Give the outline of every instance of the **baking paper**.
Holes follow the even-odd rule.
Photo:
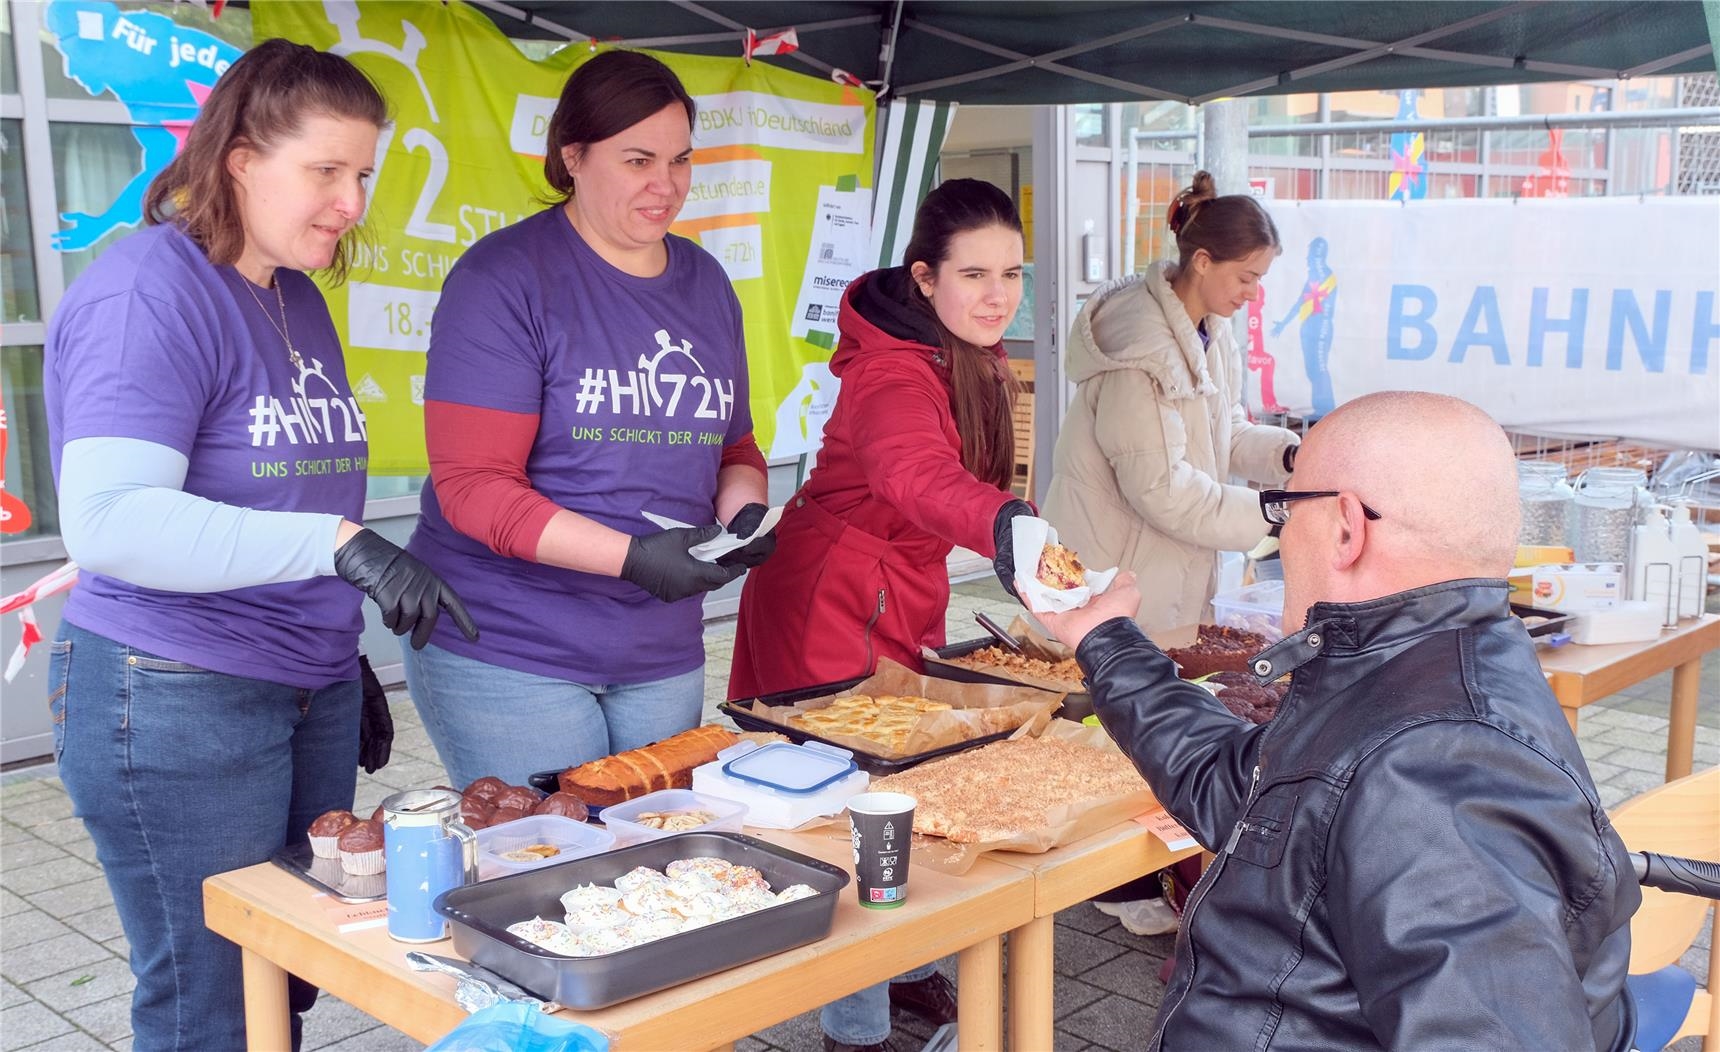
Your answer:
[[[1028,687],[957,682],[918,674],[887,658],[880,658],[876,674],[839,694],[805,700],[790,706],[771,706],[757,699],[743,706],[747,712],[766,720],[808,734],[788,721],[793,716],[828,706],[839,697],[863,695],[875,697],[887,695],[921,697],[950,704],[952,709],[925,713],[919,718],[902,751],[892,750],[880,742],[853,735],[818,733],[815,737],[869,757],[896,760],[1012,729],[1018,734],[1036,731],[1048,723],[1061,705],[1065,695]]]
[[[1115,797],[1074,800],[1049,807],[1045,826],[1006,840],[980,843],[959,843],[917,832],[913,839],[913,865],[923,865],[959,875],[967,872],[982,855],[996,850],[1038,854],[1074,842],[1103,831],[1157,806],[1157,802],[1143,779],[1140,790]],[[1117,747],[1103,729],[1054,719],[1038,736],[1065,739],[1074,744],[1115,751]],[[894,775],[873,779],[871,791],[913,791],[893,788]],[[927,762],[931,764],[958,762],[972,753],[960,753]]]

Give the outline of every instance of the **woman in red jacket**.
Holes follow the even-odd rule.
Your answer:
[[[999,341],[1021,302],[1023,245],[1020,220],[1007,193],[980,180],[958,179],[940,184],[919,208],[903,266],[867,272],[847,288],[839,316],[840,340],[830,366],[842,384],[813,473],[785,510],[773,559],[749,573],[741,600],[729,697],[735,699],[868,675],[883,656],[918,669],[920,646],[942,646],[949,591],[945,559],[956,543],[993,558],[1001,580],[1013,595],[1009,519],[1033,511],[1007,491],[1013,467],[1012,405],[1018,388]]]
[[[1021,301],[1023,256],[1022,225],[1009,195],[982,180],[944,181],[920,205],[903,266],[870,271],[847,288],[839,316],[840,340],[830,366],[842,384],[813,473],[789,503],[778,530],[775,556],[749,573],[742,594],[728,697],[736,699],[868,675],[883,656],[919,670],[921,646],[942,646],[949,587],[944,561],[956,543],[991,557],[1001,582],[1014,595],[1010,520],[1034,509],[1009,494],[1014,448],[1012,408],[1018,388],[1000,342]],[[875,986],[826,1006],[820,1016],[827,1050],[887,1049],[891,1001],[939,1026],[955,1018],[954,990],[948,980],[928,966]]]

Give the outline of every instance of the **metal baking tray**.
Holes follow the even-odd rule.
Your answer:
[[[310,884],[343,902],[354,904],[378,901],[386,898],[386,875],[382,873],[362,876],[346,873],[338,858],[326,859],[315,857],[307,839],[276,851],[271,858],[272,862]]]
[[[829,934],[839,893],[848,885],[851,876],[840,868],[740,833],[690,832],[449,890],[437,898],[433,907],[449,919],[455,950],[462,956],[509,979],[539,997],[581,1010],[597,1009],[696,979],[824,938]],[[661,870],[677,858],[712,856],[759,869],[774,891],[797,883],[814,887],[816,895],[609,954],[580,958],[558,955],[507,933],[506,926],[535,917],[561,919],[560,895],[582,884],[612,885],[616,878],[641,865]]]
[[[995,674],[953,665],[927,664],[927,675],[952,681],[1034,687],[1038,689],[1050,689]],[[1093,704],[1090,696],[1086,691],[1068,692],[1056,716],[1078,722],[1093,714]],[[959,658],[996,644],[996,640],[988,636],[979,639],[951,644],[932,651],[941,659]]]
[[[1529,635],[1539,642],[1553,642],[1539,638],[1556,635],[1568,635],[1572,615],[1560,611],[1538,608],[1525,604],[1511,603],[1510,608],[1512,614],[1520,618],[1533,616],[1547,619],[1545,623],[1534,626],[1526,626]]]
[[[722,703],[718,708],[743,730],[778,733],[795,742],[816,741],[851,752],[857,766],[873,774],[887,774],[906,769],[930,760],[1007,738],[1014,731],[1006,731],[971,739],[918,754],[897,758],[882,757],[847,744],[832,741],[799,728],[766,720],[731,701]],[[801,701],[849,691],[863,680],[856,678],[839,682],[762,695],[757,700],[769,706],[790,706]]]

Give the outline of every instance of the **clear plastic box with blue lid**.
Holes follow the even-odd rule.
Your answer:
[[[856,765],[850,751],[816,742],[802,744],[774,743],[762,746],[743,741],[719,753],[717,759],[694,769],[693,790],[700,794],[740,802],[747,806],[747,824],[767,828],[794,828],[814,818],[839,814],[849,798],[866,790],[870,777]]]

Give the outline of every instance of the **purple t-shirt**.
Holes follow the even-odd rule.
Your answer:
[[[286,306],[287,330],[306,367],[302,374],[291,364],[282,335],[270,322],[279,312],[275,291],[253,286],[231,266],[215,266],[179,228],[167,223],[135,233],[112,246],[71,286],[49,325],[45,350],[44,389],[56,479],[64,444],[87,437],[133,438],[165,445],[188,457],[184,491],[210,500],[258,510],[328,513],[362,521],[368,444],[364,418],[349,386],[340,343],[320,291],[304,274],[283,268],[275,272]],[[209,593],[161,592],[86,571],[67,601],[63,616],[80,627],[153,654],[223,673],[313,689],[356,677],[362,594],[335,576]]]
[[[752,432],[739,302],[717,260],[687,239],[667,237],[668,267],[656,278],[631,277],[605,262],[581,239],[560,208],[550,208],[480,240],[465,253],[447,277],[432,327],[425,393],[429,399],[541,417],[526,467],[532,487],[559,506],[637,536],[657,530],[640,513],[647,511],[696,525],[712,523],[722,447]],[[427,485],[409,550],[431,565],[461,596],[481,630],[481,640],[469,643],[442,618],[433,639],[437,646],[496,665],[589,685],[637,684],[685,673],[703,662],[700,598],[665,604],[629,582],[506,557],[454,529],[443,516],[433,485]]]

